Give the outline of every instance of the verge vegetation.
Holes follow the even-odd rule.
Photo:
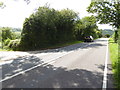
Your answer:
[[[120,80],[120,77],[117,75],[120,75],[120,71],[119,73],[120,69],[118,66],[120,66],[120,63],[118,63],[118,43],[115,43],[113,38],[110,38],[109,41],[109,46],[110,54],[110,58],[112,62],[112,69],[114,76],[115,82],[115,86],[118,88],[120,88],[120,84],[119,86],[120,82],[119,84]]]

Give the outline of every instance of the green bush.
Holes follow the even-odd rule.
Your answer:
[[[13,39],[15,39],[15,35],[14,34],[11,30],[11,28],[7,27],[2,27],[4,28],[0,28],[0,30],[2,33],[2,42],[4,42],[7,38],[8,40],[8,38],[12,40]]]
[[[7,46],[11,40],[11,38],[10,40],[9,38],[4,41],[4,46]]]
[[[28,18],[26,18],[24,23],[23,25],[23,29],[21,35],[21,41],[20,43],[22,47],[22,49],[31,50],[39,49],[48,47],[54,44],[63,43],[71,41],[74,39],[74,33],[73,35],[74,29],[74,25],[75,21],[78,16],[76,15],[78,14],[73,11],[68,9],[63,9],[65,10],[58,11],[54,9],[52,9],[48,7],[39,7],[37,11]]]
[[[16,40],[11,40],[8,45],[9,48],[15,50],[19,50],[19,48],[20,40],[18,39],[14,39]]]

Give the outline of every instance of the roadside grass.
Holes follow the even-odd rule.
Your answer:
[[[109,47],[110,53],[110,57],[112,64],[112,70],[114,75],[115,83],[115,87],[120,89],[120,84],[119,86],[120,82],[120,76],[117,75],[120,75],[119,68],[118,67],[120,63],[118,63],[118,44],[114,42],[114,41],[111,37],[109,40]]]
[[[63,47],[75,44],[82,43],[84,41],[69,41],[71,42],[61,43],[60,43],[50,46],[47,47],[42,49],[42,50],[45,49],[53,49]]]
[[[0,51],[14,51],[10,49],[6,49],[2,48],[4,49],[0,48]]]
[[[47,48],[41,48],[40,50],[53,49],[63,47],[75,44],[82,43],[84,41],[69,41],[71,42],[61,43],[60,43],[46,47]],[[0,48],[0,51],[13,51],[12,49],[8,49],[2,48],[4,49]]]

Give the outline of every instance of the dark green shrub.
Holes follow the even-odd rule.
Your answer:
[[[118,30],[115,30],[113,38],[114,38],[114,42],[117,43],[118,37]]]
[[[16,40],[11,40],[8,45],[9,48],[15,50],[19,50],[19,48],[20,40],[18,39],[14,39]]]
[[[70,41],[74,39],[74,25],[75,21],[78,16],[76,15],[78,14],[73,11],[68,9],[66,9],[59,11],[52,9],[48,7],[39,7],[37,11],[28,18],[26,18],[24,23],[23,25],[23,29],[21,35],[21,39],[20,46],[21,44],[21,49],[26,50],[32,50],[44,48],[48,47],[54,44],[63,43]]]
[[[10,40],[9,38],[4,41],[4,46],[8,46],[8,45],[11,40],[11,38]]]

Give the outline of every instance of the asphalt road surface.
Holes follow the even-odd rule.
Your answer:
[[[100,38],[102,39],[98,39],[93,42],[89,43],[82,43],[69,46],[61,48],[39,51],[20,52],[0,52],[1,53],[2,53],[1,60],[1,65],[0,67],[2,71],[2,78],[0,82],[2,83],[2,88],[102,88],[103,82],[104,72],[105,62],[106,56],[107,44],[108,39],[106,38]],[[111,63],[109,58],[108,56],[107,71],[107,88],[113,88],[113,78],[111,70]],[[108,55],[109,57],[109,52]]]

